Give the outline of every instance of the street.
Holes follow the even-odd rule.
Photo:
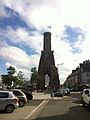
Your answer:
[[[50,100],[43,110],[38,116],[35,120],[90,120],[90,111],[86,108],[84,108],[82,107],[80,99],[81,99],[81,94],[79,93],[71,93],[70,95],[60,100]]]
[[[0,111],[0,120],[22,120],[26,119],[29,114],[43,101],[41,100],[33,100],[28,103],[23,107],[17,109],[16,108],[14,112],[9,114],[10,113],[5,113],[2,111]]]
[[[81,100],[81,94],[77,92],[74,92],[70,94],[70,95],[62,97],[56,97],[50,98],[50,95],[49,94],[37,93],[33,93],[34,97],[34,99],[28,103],[22,108],[20,108],[16,109],[13,113],[9,114],[0,112],[0,120],[90,120],[90,110],[89,110],[85,107],[86,108],[82,107]]]

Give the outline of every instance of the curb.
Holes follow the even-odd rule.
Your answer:
[[[30,114],[26,116],[24,120],[34,120],[38,115],[44,108],[49,101],[50,100],[44,100],[40,105],[33,110]]]

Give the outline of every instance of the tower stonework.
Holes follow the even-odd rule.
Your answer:
[[[57,91],[55,90],[59,89],[59,79],[58,70],[56,66],[55,65],[54,54],[53,56],[54,51],[51,51],[51,33],[49,32],[45,32],[44,34],[44,38],[43,51],[41,51],[41,57],[39,63],[38,72],[40,76],[40,80],[38,80],[38,86],[37,84],[38,88],[38,89],[45,90],[46,85],[48,85],[49,90]],[[48,76],[49,79],[45,79],[47,78],[44,76]]]

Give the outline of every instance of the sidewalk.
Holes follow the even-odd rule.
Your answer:
[[[33,95],[33,100],[41,100],[50,99],[50,97],[51,99],[50,94],[47,94],[34,92],[32,93]]]
[[[51,94],[37,93],[37,92],[33,92],[32,94],[33,94],[33,100],[45,100],[46,99],[46,100],[48,99],[48,100],[53,99],[53,100],[59,100],[62,99],[63,97],[51,97]],[[64,96],[65,97],[65,96]]]

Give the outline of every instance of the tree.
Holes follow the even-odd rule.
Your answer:
[[[12,85],[12,78],[8,75],[1,75],[2,80],[5,85],[10,86]]]
[[[31,79],[30,80],[31,84],[33,84],[37,82],[36,80],[37,74],[36,67],[32,68],[31,69]]]
[[[38,79],[39,81],[40,77],[36,68],[36,67],[32,68],[31,69],[31,77],[30,82],[32,86],[39,84],[38,83]]]
[[[17,77],[16,81],[16,85],[22,86],[22,85],[24,81],[24,75],[22,71],[18,71],[20,72],[18,73],[16,79]]]
[[[24,78],[24,75],[20,70],[16,77],[15,75],[14,75],[16,71],[14,67],[10,66],[11,67],[7,68],[7,74],[5,76],[4,74],[2,75],[1,76],[3,83],[7,86],[11,86],[13,81],[13,85],[16,86],[18,85],[21,86],[23,82]]]
[[[11,67],[7,68],[7,71],[8,75],[12,76],[16,71],[14,67],[10,66]]]
[[[7,68],[7,73],[8,74],[4,75],[5,74],[1,75],[2,80],[5,85],[10,86],[12,85],[12,80],[14,83],[15,79],[14,76],[13,76],[16,71],[14,67],[10,66],[11,67]]]

